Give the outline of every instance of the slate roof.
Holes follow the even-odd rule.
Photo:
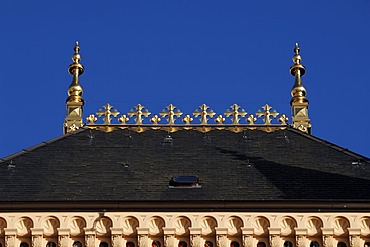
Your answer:
[[[19,202],[169,202],[215,202],[298,201],[370,201],[370,160],[366,158],[315,137],[290,128],[269,133],[258,130],[249,130],[239,133],[227,131],[214,130],[205,134],[194,130],[182,130],[171,134],[172,144],[162,142],[168,133],[161,130],[150,130],[140,133],[124,130],[116,130],[110,133],[89,129],[83,129],[3,159],[0,163],[0,203]],[[201,188],[169,188],[169,181],[174,177],[183,175],[199,177]]]

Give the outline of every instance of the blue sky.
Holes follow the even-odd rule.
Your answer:
[[[122,112],[126,112],[139,102],[156,114],[171,102],[184,112],[191,113],[203,102],[209,105],[218,113],[224,112],[232,103],[239,103],[247,112],[254,113],[266,102],[282,113],[290,115],[290,92],[294,79],[289,72],[295,42],[299,42],[304,65],[308,68],[303,80],[310,103],[309,111],[314,135],[370,158],[369,135],[370,111],[369,107],[370,81],[368,74],[370,67],[370,1],[203,1],[198,0],[138,1],[23,1],[3,0],[0,4],[1,57],[0,62],[0,76],[2,111],[0,124],[0,158],[61,135],[65,114],[65,102],[71,78],[67,71],[75,40],[80,41],[82,62],[86,71],[81,77],[85,101],[84,116],[95,112],[108,102]]]

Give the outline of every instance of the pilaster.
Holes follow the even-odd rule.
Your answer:
[[[273,247],[281,247],[281,236],[280,238],[281,229],[279,228],[269,228],[269,234],[270,246]]]
[[[111,232],[111,241],[112,247],[123,247],[123,241],[122,237],[123,233],[123,229],[121,228],[114,228],[112,227],[110,228]]]
[[[361,239],[360,237],[361,233],[361,229],[359,228],[349,228],[348,231],[349,231],[350,247],[361,247]]]
[[[137,228],[138,236],[138,247],[148,247],[149,245],[149,241],[148,236],[149,232],[149,228]]]
[[[175,245],[174,246],[175,238],[175,228],[163,228],[164,234],[164,247],[174,247]]]
[[[16,229],[12,229],[6,228],[4,229],[5,233],[5,247],[15,247],[17,230]]]
[[[241,229],[242,231],[242,238],[243,244],[242,242],[243,247],[253,247],[253,238],[254,228],[243,228]]]
[[[227,247],[227,228],[222,228],[216,227],[216,246],[219,247]]]
[[[307,229],[305,228],[295,228],[296,242],[296,247],[308,247],[307,244],[307,236],[306,238],[307,233]]]
[[[58,247],[69,247],[70,233],[70,229],[68,228],[58,228]]]
[[[333,236],[334,232],[334,229],[332,228],[322,228],[323,245],[323,247],[333,247],[334,241],[332,240],[334,240]]]
[[[96,231],[95,229],[90,228],[86,228],[84,229],[85,233],[85,247],[95,247]]]
[[[42,247],[43,233],[43,228],[31,228],[32,240],[32,247]]]
[[[200,247],[201,233],[201,228],[189,228],[190,232],[190,243],[191,247]]]

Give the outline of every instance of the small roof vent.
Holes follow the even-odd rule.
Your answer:
[[[169,185],[170,188],[201,188],[201,186],[197,177],[193,176],[177,176],[175,177],[174,177],[170,180]]]

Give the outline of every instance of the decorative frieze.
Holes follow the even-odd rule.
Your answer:
[[[192,113],[193,117],[189,114],[185,114],[183,118],[179,118],[184,114],[179,110],[173,104],[169,104],[166,109],[157,114],[152,117],[148,117],[152,114],[143,105],[139,104],[125,114],[119,116],[119,111],[109,104],[103,106],[104,110],[100,109],[95,115],[91,114],[86,118],[88,127],[110,132],[116,128],[130,128],[131,125],[133,131],[140,132],[150,129],[163,129],[170,132],[174,132],[182,129],[186,130],[193,129],[203,132],[210,131],[212,126],[219,130],[222,129],[238,132],[242,131],[240,128],[244,126],[254,129],[258,127],[268,132],[286,127],[288,119],[285,115],[281,115],[275,123],[271,121],[275,118],[280,114],[275,110],[271,111],[272,107],[267,104],[262,107],[262,111],[258,110],[256,113],[257,118],[252,114],[248,115],[246,111],[236,104],[234,104],[222,114],[217,115],[208,105],[204,104],[200,106]],[[158,115],[166,119],[166,123],[160,123],[161,119]],[[127,115],[134,118],[131,123]],[[195,118],[198,118],[198,122],[192,123]],[[103,123],[97,123],[101,117]],[[259,123],[257,122],[259,118],[261,119]],[[276,128],[266,128],[274,126]],[[116,118],[116,122],[112,121]]]

